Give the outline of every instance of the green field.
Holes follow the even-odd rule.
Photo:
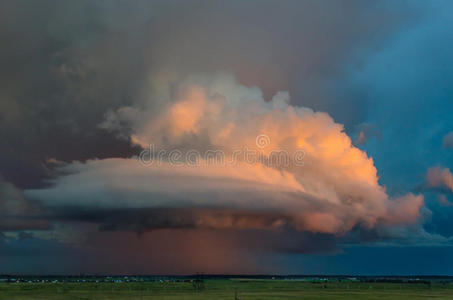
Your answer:
[[[419,283],[375,283],[353,282],[339,282],[317,283],[300,281],[280,280],[208,280],[204,282],[205,288],[201,291],[195,291],[193,285],[188,282],[100,283],[0,283],[0,299],[10,300],[17,299],[40,299],[44,300],[59,299],[85,299],[89,300],[100,299],[161,299],[165,300],[190,299],[258,299],[372,299],[453,299],[453,283],[434,283],[430,285]]]

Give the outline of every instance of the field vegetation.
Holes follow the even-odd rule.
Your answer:
[[[182,282],[165,281],[161,282],[87,282],[23,283],[0,283],[0,299],[15,300],[24,300],[81,299],[91,300],[112,299],[135,299],[139,300],[152,299],[172,300],[193,299],[229,299],[233,300],[300,299],[377,299],[382,300],[389,299],[453,299],[453,283],[443,282],[428,283],[424,282],[418,283],[356,282],[312,282],[293,280],[205,280],[201,288],[190,281]]]

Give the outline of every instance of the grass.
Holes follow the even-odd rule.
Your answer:
[[[11,300],[22,300],[83,299],[90,300],[113,299],[129,299],[146,300],[155,299],[164,300],[201,299],[205,300],[212,299],[229,299],[234,300],[237,293],[237,299],[244,300],[311,299],[315,300],[330,299],[377,299],[381,300],[400,299],[453,299],[453,284],[434,283],[430,286],[426,284],[402,283],[375,283],[341,282],[317,283],[298,281],[276,280],[207,280],[203,291],[196,292],[191,283],[176,282],[112,283],[0,283],[0,299]]]

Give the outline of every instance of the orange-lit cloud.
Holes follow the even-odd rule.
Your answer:
[[[427,180],[427,184],[429,188],[443,188],[453,192],[453,175],[450,170],[450,169],[437,166],[438,167],[432,167],[428,169],[426,177]]]
[[[168,94],[158,94],[163,100],[159,106],[153,105],[155,95],[149,95],[150,103],[123,108],[108,116],[102,127],[106,129],[121,131],[119,124],[128,124],[132,141],[146,149],[151,143],[157,150],[172,149],[222,150],[226,161],[235,161],[225,165],[212,165],[201,158],[197,166],[171,164],[166,157],[149,165],[143,165],[136,159],[113,159],[95,160],[65,166],[71,174],[58,179],[52,188],[28,191],[27,195],[50,205],[72,205],[84,207],[125,208],[189,208],[204,209],[203,213],[190,217],[190,226],[220,229],[232,228],[239,229],[274,228],[289,226],[297,230],[323,233],[342,234],[359,225],[370,229],[378,224],[402,224],[416,222],[423,200],[423,196],[410,194],[392,200],[388,195],[384,187],[379,184],[377,172],[372,159],[363,151],[355,147],[341,125],[335,122],[328,114],[290,105],[288,92],[280,92],[269,102],[264,101],[260,88],[241,86],[231,75],[222,74],[214,76],[193,76],[181,81],[169,82]],[[304,151],[304,165],[269,166],[259,161],[251,164],[243,159],[234,157],[235,150],[245,149],[257,151],[266,158],[274,151],[284,150],[291,155],[300,150]],[[261,148],[256,139],[261,135],[268,137],[268,144]]]

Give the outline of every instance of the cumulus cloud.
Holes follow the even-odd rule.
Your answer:
[[[313,240],[314,232],[343,233],[349,228],[385,226],[413,222],[423,201],[421,196],[410,194],[394,199],[387,195],[409,191],[421,172],[407,172],[408,167],[422,169],[439,162],[448,165],[442,153],[433,152],[430,134],[451,131],[448,71],[451,67],[449,40],[451,18],[444,4],[347,1],[286,1],[284,5],[275,1],[133,1],[24,1],[1,1],[0,24],[4,31],[0,38],[0,140],[0,168],[7,183],[1,186],[7,196],[0,206],[4,217],[0,229],[41,228],[36,222],[40,219],[64,223],[85,234],[79,222],[101,225],[93,240],[101,240],[94,245],[101,248],[103,234],[111,234],[110,248],[137,243],[119,256],[140,252],[145,261],[157,235],[170,247],[154,250],[152,265],[158,265],[160,253],[184,247],[184,242],[171,244],[170,232],[177,241],[184,236],[183,228],[195,229],[199,243],[207,241],[204,230],[211,231],[213,244],[220,231],[234,230],[221,244],[246,244],[255,235],[246,233],[236,242],[229,237],[250,230],[265,230],[267,234],[258,236],[265,241],[271,231],[291,227],[299,233],[283,239],[269,239],[289,251],[310,251],[330,238]],[[186,164],[176,169],[164,155],[161,165],[136,167],[139,162],[128,158],[152,141],[156,152],[162,149],[198,150],[219,149],[230,159],[238,146],[261,151],[267,157],[272,149],[305,150],[304,167],[251,165],[243,161],[218,170],[209,165],[191,168]],[[231,71],[242,84],[261,88],[240,87],[232,79],[199,78],[181,79],[194,72],[211,73],[219,70]],[[373,161],[363,152],[350,145],[350,140],[332,119],[345,125],[356,145],[362,145],[375,159],[383,180],[379,181]],[[120,233],[108,230],[153,231],[148,243],[138,244],[132,232],[123,240]],[[268,134],[271,144],[263,149],[256,149],[256,134]],[[368,138],[381,135],[379,149],[369,148]],[[174,256],[165,261],[172,267],[185,260]],[[36,211],[32,198],[40,201],[42,210]],[[298,229],[311,231],[306,240]],[[223,267],[231,263],[223,256]],[[437,228],[450,228],[447,222]],[[114,264],[106,262],[103,271]],[[27,189],[25,200],[20,189]],[[388,76],[390,67],[396,76]],[[376,130],[366,124],[376,124]],[[391,190],[387,193],[382,182]]]
[[[445,190],[449,192],[453,192],[453,175],[450,170],[449,168],[445,168],[438,166],[434,167],[432,167],[428,169],[426,177],[427,185],[428,188],[433,188],[443,190]]]
[[[289,226],[295,230],[336,234],[344,233],[359,225],[370,229],[378,223],[399,224],[416,222],[424,197],[411,194],[390,200],[383,186],[379,185],[376,167],[366,153],[353,146],[351,140],[343,131],[343,125],[334,122],[327,113],[315,112],[310,109],[291,105],[288,92],[280,92],[269,102],[265,101],[259,87],[248,87],[238,84],[232,75],[219,74],[212,76],[192,76],[168,83],[168,91],[156,114],[155,95],[150,95],[148,105],[125,107],[108,115],[101,127],[116,131],[121,130],[120,123],[131,129],[131,140],[144,148],[152,146],[152,153],[175,149],[185,151],[193,149],[199,151],[222,150],[226,164],[212,164],[201,156],[194,166],[183,160],[176,163],[165,155],[145,166],[137,159],[108,159],[68,164],[65,171],[71,174],[56,179],[52,188],[26,191],[26,195],[48,206],[67,206],[116,209],[123,208],[175,209],[188,208],[201,209],[190,214],[168,214],[169,218],[183,220],[179,226],[225,229],[268,229]],[[262,162],[269,162],[272,152],[285,150],[290,160],[289,164],[270,165]],[[236,153],[245,149],[256,152],[264,159],[251,162]],[[172,227],[175,222],[162,220],[156,223],[156,218],[150,215],[149,227]],[[295,164],[294,156],[303,152],[303,165]],[[268,139],[264,146],[257,143],[257,136],[264,136]]]
[[[53,177],[52,170],[43,163],[50,157],[66,161],[113,157],[129,157],[135,151],[124,137],[130,135],[113,136],[97,127],[98,121],[109,110],[115,110],[147,95],[149,89],[154,91],[163,89],[158,81],[149,79],[158,75],[231,70],[243,83],[260,85],[268,100],[277,90],[288,89],[309,107],[326,110],[330,109],[344,122],[354,123],[357,118],[362,118],[363,104],[356,96],[343,96],[351,105],[337,99],[339,94],[352,94],[340,88],[324,88],[329,79],[337,83],[341,81],[333,76],[344,72],[345,61],[355,62],[361,59],[352,54],[376,51],[376,47],[404,25],[412,22],[413,8],[358,1],[286,1],[285,5],[268,0],[262,1],[136,1],[127,4],[123,1],[94,2],[90,1],[3,1],[0,5],[0,27],[6,30],[0,37],[0,137],[4,144],[0,151],[0,165],[4,178],[20,188],[37,188],[43,186],[45,180]],[[325,94],[326,89],[333,92],[335,96]]]

